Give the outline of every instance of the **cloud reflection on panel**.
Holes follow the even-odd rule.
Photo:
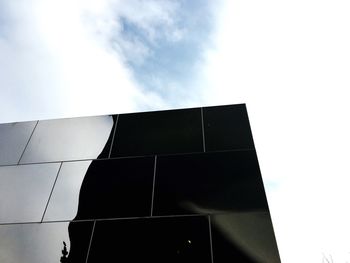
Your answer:
[[[236,260],[240,262],[247,262],[276,263],[281,262],[278,251],[276,240],[274,234],[271,218],[269,212],[261,211],[228,212],[225,210],[215,210],[199,206],[191,202],[187,202],[182,204],[188,209],[194,212],[202,214],[210,214],[211,221],[212,241],[213,247],[214,261],[218,263],[222,262],[226,262],[228,258]]]
[[[48,163],[44,164],[21,165],[15,166],[6,166],[0,167],[0,223],[13,223],[36,222],[40,222],[44,213],[45,207],[55,180],[60,164],[58,163]]]
[[[112,129],[113,124],[113,120],[111,116],[99,116],[97,117],[90,117],[66,119],[38,121],[39,122],[27,147],[20,162],[21,163],[35,163],[40,162],[63,161],[71,160],[94,159],[100,154],[106,143]]]
[[[112,137],[113,137],[113,124],[117,116],[99,116],[101,117],[89,118],[71,119],[67,121],[71,121],[79,120],[80,123],[74,123],[74,125],[65,129],[61,132],[63,139],[72,143],[62,150],[55,158],[67,158],[67,154],[73,154],[68,152],[73,149],[73,153],[81,159],[89,157],[90,158],[97,159],[108,158],[110,150]],[[64,162],[63,163],[54,188],[52,194],[47,210],[44,217],[44,221],[73,220],[77,213],[79,199],[79,195],[82,183],[92,162],[94,161],[86,160],[88,161]],[[84,145],[83,149],[75,149],[76,145]],[[84,125],[77,128],[82,121]],[[69,137],[69,132],[71,132],[73,136]],[[83,132],[83,136],[79,135]],[[71,128],[74,126],[75,130]]]
[[[240,262],[247,262],[276,263],[281,262],[279,256],[270,216],[268,212],[247,212],[243,213],[235,213],[211,215],[212,229],[213,253],[215,262],[226,262],[228,258],[234,259]]]
[[[72,220],[76,216],[80,189],[83,180],[91,161],[82,161],[78,162],[63,162],[60,170],[60,162],[1,167],[0,174],[2,180],[8,180],[3,185],[3,189],[0,193],[4,202],[0,202],[2,210],[0,218],[5,217],[0,221],[5,223],[22,222],[40,222],[58,171],[59,172],[53,192],[44,217],[44,221]],[[70,222],[45,223],[39,224],[0,225],[0,262],[8,263],[21,262],[35,263],[40,262],[66,262],[68,253],[70,262],[85,262],[90,238],[92,232],[93,222]],[[72,159],[103,158],[108,157],[113,127],[113,116],[107,116],[46,121],[40,121],[31,139],[22,159],[22,163],[70,160]],[[81,238],[80,243],[71,244],[68,229],[73,227],[75,235]],[[14,187],[21,189],[13,192]],[[7,212],[3,211],[8,206]],[[10,184],[15,185],[9,188]]]
[[[11,123],[1,124],[0,127],[0,165],[8,165],[17,164],[23,152],[32,132],[36,124],[35,120],[30,122]]]
[[[80,188],[83,180],[91,161],[82,161],[80,162],[69,162],[63,163],[54,189],[47,209],[44,217],[44,221],[72,220],[73,220],[76,215],[78,206],[79,194]]]
[[[17,263],[21,262],[32,263],[58,263],[62,257],[62,250],[64,250],[63,240],[69,240],[67,230],[69,222],[60,222],[58,223],[28,224],[2,225],[0,227],[0,262],[5,263]],[[90,240],[93,224],[93,222],[73,222],[77,225],[76,229],[80,236],[85,240]],[[80,258],[74,258],[74,263],[85,263],[89,242],[83,242],[75,249],[79,251]],[[66,249],[69,250],[70,246],[69,242],[66,242]]]

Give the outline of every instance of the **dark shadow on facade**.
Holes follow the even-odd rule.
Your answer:
[[[94,168],[96,161],[92,161],[86,173],[80,190],[79,199],[78,209],[76,217],[72,221],[69,225],[68,229],[70,241],[71,244],[69,254],[68,253],[65,242],[64,243],[64,247],[62,251],[62,256],[60,262],[65,263],[85,263],[86,261],[87,252],[90,241],[89,235],[84,234],[82,235],[82,231],[87,232],[92,234],[92,224],[83,226],[82,223],[75,222],[84,218],[84,215],[89,214],[89,211],[85,211],[89,206],[88,204],[92,202],[96,197],[90,195],[87,187],[90,177],[94,177],[96,172]],[[117,115],[113,115],[113,125],[108,139],[102,151],[96,159],[101,159],[108,158],[113,137],[113,135],[116,123]]]

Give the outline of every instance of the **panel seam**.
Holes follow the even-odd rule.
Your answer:
[[[213,253],[212,238],[211,223],[211,219],[210,215],[208,215],[209,231],[209,236],[210,246],[211,262],[214,263],[213,257]]]
[[[112,151],[113,146],[116,132],[117,127],[119,118],[119,114],[118,113],[115,125],[113,130],[113,134],[110,148],[108,156],[108,158],[110,158]]]
[[[64,162],[66,163],[71,162],[92,161],[96,161],[112,159],[113,160],[119,159],[134,158],[149,157],[152,155],[150,154],[146,155],[133,155],[119,156],[108,158],[88,158],[82,159],[62,160],[42,161],[36,162],[32,162],[16,164],[0,164],[0,167],[8,167],[22,165],[29,165],[44,164],[57,163]],[[209,151],[211,152],[209,153],[216,153],[235,152],[247,152],[251,151],[255,152],[257,151],[253,148],[242,148],[238,149],[218,150]],[[183,155],[200,154],[204,152],[181,152],[179,153],[173,153],[158,155],[161,156],[176,156]]]
[[[91,246],[94,233],[96,222],[96,220],[94,220],[94,222],[92,230],[90,239],[89,244],[88,251],[87,251],[85,263],[89,262],[88,261],[89,256],[90,252],[90,250]]]
[[[27,142],[23,151],[17,163],[17,165],[21,163],[20,162],[27,148],[27,146],[28,146],[31,139],[37,126],[39,121],[36,121],[36,123]]]
[[[62,166],[63,162],[61,162],[56,176],[55,179],[52,189],[51,189],[49,197],[44,210],[40,223],[42,223],[44,219],[49,203],[51,199],[52,194],[56,185],[57,180]]]
[[[205,141],[205,137],[204,124],[203,109],[201,106],[201,116],[202,132],[202,137],[203,147],[203,151],[206,152]]]
[[[151,211],[150,215],[153,216],[153,212],[154,200],[155,184],[156,169],[157,165],[157,155],[155,155],[154,165],[153,178],[152,192],[151,207]]]

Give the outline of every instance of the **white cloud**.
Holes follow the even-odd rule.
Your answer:
[[[132,111],[150,108],[165,107],[166,103],[156,94],[142,88],[134,79],[131,71],[125,64],[129,58],[142,63],[143,57],[147,57],[149,50],[142,42],[136,42],[126,38],[123,32],[121,17],[129,20],[146,33],[150,40],[155,41],[156,31],[161,24],[164,32],[171,32],[176,29],[173,19],[177,8],[169,1],[153,2],[108,0],[98,1],[92,0],[88,1],[74,0],[53,1],[33,0],[31,1],[18,1],[2,2],[3,10],[3,18],[7,27],[2,27],[0,37],[0,78],[1,82],[0,111],[0,122],[6,122],[23,120],[110,113]],[[122,49],[113,48],[112,42],[118,40]],[[131,52],[132,48],[133,54],[129,56],[127,52]]]
[[[179,6],[177,2],[173,1],[157,1],[153,0],[149,1],[135,0],[130,0],[129,2],[130,4],[119,3],[119,8],[120,16],[128,20],[128,21],[144,31],[150,41],[154,41],[162,35],[163,32],[166,35],[172,35],[172,33],[177,27],[176,21],[177,15],[179,11]]]
[[[350,195],[348,190],[350,169],[347,163],[347,151],[350,147],[350,124],[348,115],[350,111],[348,89],[350,85],[350,37],[348,33],[350,22],[350,4],[346,1],[295,1],[289,2],[248,0],[250,1],[227,1],[220,14],[213,48],[207,51],[203,65],[199,69],[195,86],[201,86],[200,94],[202,102],[206,104],[226,104],[246,102],[263,177],[266,186],[279,246],[283,262],[321,262],[323,253],[333,255],[334,262],[344,262],[349,255],[350,232],[348,226],[350,215],[346,210]]]

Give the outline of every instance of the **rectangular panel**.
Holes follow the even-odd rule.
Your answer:
[[[88,168],[80,190],[79,197],[78,211],[76,219],[107,218],[145,216],[149,216],[151,211],[152,190],[154,173],[154,157],[140,157],[136,158],[126,158],[103,160],[94,160]],[[71,172],[68,168],[66,177],[63,176],[60,184],[57,189],[56,194],[64,195],[69,183],[69,177]],[[50,211],[54,210],[56,205],[57,209],[65,203],[54,203],[56,196],[53,196],[53,203]]]
[[[234,105],[210,107],[203,108],[203,115],[205,136],[206,148],[207,151],[232,150],[237,149],[254,149],[254,144],[252,136],[248,117],[245,105],[241,104],[242,105]]]
[[[242,262],[253,263],[257,262],[276,263],[282,262],[280,260],[270,216],[268,212],[251,212],[247,213],[233,213],[217,215],[211,215],[212,247],[213,245],[213,258],[215,263]]]
[[[72,220],[73,220],[77,213],[79,199],[79,195],[82,183],[84,178],[91,163],[91,161],[82,161],[78,162],[67,162],[63,163],[61,168],[49,203],[44,217],[44,221]]]
[[[48,164],[36,164],[30,165],[8,166],[0,167],[0,223],[29,222],[40,222],[42,217],[60,165],[59,163],[50,163]]]
[[[34,128],[37,121],[33,121],[31,122],[12,123],[4,124],[0,124],[0,165],[5,165],[16,164],[18,163],[27,143]]]
[[[173,215],[198,213],[202,214],[211,213],[220,213],[230,211],[268,210],[268,206],[256,156],[255,151],[226,151],[228,152],[205,153],[169,156],[160,156],[157,160],[157,167],[155,180],[154,201],[154,215]]]
[[[201,116],[200,108],[195,109],[175,110],[127,114],[121,114],[119,117],[116,131],[114,144],[112,150],[112,156],[134,156],[170,153],[199,152],[203,151]]]
[[[97,221],[89,255],[88,263],[113,262],[153,262],[158,263],[192,262],[211,263],[210,245],[208,220],[206,216],[197,216],[193,217],[152,218],[117,220]]]
[[[22,158],[21,163],[31,163],[55,161],[89,159],[93,159],[97,158],[104,148],[112,131],[113,124],[113,120],[112,116],[99,116],[97,117],[92,117],[65,119],[39,121],[34,133]]]
[[[4,225],[0,225],[0,263],[53,263],[64,262],[85,263],[88,248],[93,226],[93,222],[74,222],[69,226],[70,232],[81,237],[81,242],[70,242],[68,230],[68,222],[62,222],[58,223],[26,224]],[[64,249],[64,241],[66,245],[66,249]],[[66,256],[66,251],[70,255]]]

